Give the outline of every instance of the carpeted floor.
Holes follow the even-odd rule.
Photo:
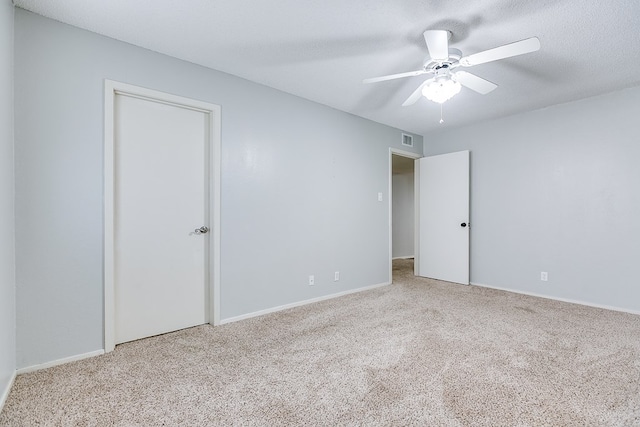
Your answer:
[[[640,316],[636,316],[487,289],[450,284],[412,277],[412,260],[394,262],[394,285],[218,327],[202,326],[121,345],[111,354],[18,376],[0,418],[1,426],[342,426],[640,426]]]

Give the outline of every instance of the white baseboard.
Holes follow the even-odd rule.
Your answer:
[[[104,349],[77,355],[72,356],[65,358],[59,359],[41,364],[35,365],[30,366],[18,369],[16,374],[22,374],[36,371],[48,368],[55,366],[72,362],[84,359],[101,355],[105,354]]]
[[[347,295],[386,286],[391,284],[391,282],[385,282],[379,284],[371,285],[355,289],[348,290],[341,292],[292,303],[250,313],[238,316],[228,318],[220,320],[220,324],[225,324],[256,317],[292,308],[310,304]]]
[[[14,370],[14,372],[6,387],[2,392],[0,395],[0,412],[1,412],[8,397],[16,377],[17,374]]]
[[[557,297],[536,293],[511,289],[507,288],[492,286],[479,283],[471,282],[470,285],[481,287],[515,293],[525,295],[542,298],[575,304],[597,308],[604,309],[638,315],[640,315],[640,311],[631,310],[618,307],[600,304],[587,302],[584,301]]]
[[[410,256],[405,256],[393,257],[392,260],[401,259],[410,259],[414,258],[414,255],[408,255]]]

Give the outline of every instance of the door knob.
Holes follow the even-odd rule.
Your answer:
[[[203,226],[195,230],[195,234],[206,234],[209,230],[209,228],[205,226]]]
[[[461,222],[461,227],[463,227],[463,228],[467,226],[467,223],[463,222],[462,224]]]

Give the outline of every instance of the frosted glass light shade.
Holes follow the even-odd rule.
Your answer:
[[[461,84],[458,82],[450,78],[437,78],[423,87],[422,94],[429,100],[442,104],[460,92],[461,88]]]

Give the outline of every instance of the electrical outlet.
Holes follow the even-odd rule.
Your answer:
[[[314,286],[315,284],[315,280],[313,275],[310,275],[309,278],[309,286]]]
[[[378,192],[378,201],[381,202],[383,201],[383,194],[382,192]]]
[[[334,274],[334,281],[339,281],[340,277],[340,272],[338,271],[337,270]]]
[[[541,272],[540,280],[543,281],[548,281],[548,272]]]

